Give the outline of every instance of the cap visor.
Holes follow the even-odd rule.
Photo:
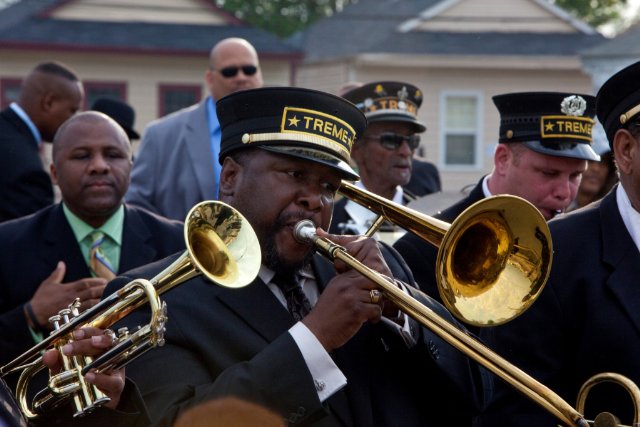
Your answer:
[[[412,117],[408,117],[403,114],[398,114],[388,113],[376,115],[370,113],[366,115],[368,123],[379,122],[403,122],[411,124],[414,126],[416,132],[419,133],[426,131],[427,127]]]
[[[286,155],[322,164],[327,166],[333,169],[340,174],[343,179],[352,181],[356,181],[360,179],[359,175],[353,170],[349,164],[335,156],[319,150],[311,149],[307,147],[300,147],[290,146],[284,147],[280,146],[260,145],[259,148],[272,152]]]
[[[562,143],[557,145],[558,148],[551,148],[540,143],[540,141],[527,141],[522,143],[533,151],[551,156],[571,158],[585,160],[600,161],[600,157],[593,149],[590,144],[584,143]]]

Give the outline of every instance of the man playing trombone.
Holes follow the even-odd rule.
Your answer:
[[[581,386],[596,375],[610,373],[623,375],[627,381],[608,374],[601,377],[610,384],[599,384],[589,392],[586,402],[586,418],[591,419],[606,411],[618,417],[625,426],[640,422],[637,413],[640,402],[625,389],[634,390],[633,383],[640,384],[640,297],[638,285],[640,268],[640,61],[615,74],[604,83],[596,97],[597,115],[605,130],[615,159],[620,181],[603,199],[549,222],[554,248],[554,259],[549,280],[539,299],[530,309],[514,322],[495,328],[495,347],[497,351],[551,388],[568,401],[575,402]],[[503,425],[526,426],[556,426],[556,420],[507,387],[497,383],[496,399],[481,420],[483,426]]]
[[[197,277],[165,294],[169,312],[165,345],[146,354],[129,366],[127,372],[141,389],[154,425],[170,425],[181,412],[203,400],[232,395],[266,406],[291,424],[315,426],[443,426],[452,411],[475,413],[486,400],[484,371],[428,329],[420,327],[384,298],[374,282],[338,260],[334,266],[315,253],[311,244],[298,242],[293,232],[300,220],[312,220],[318,236],[342,245],[344,251],[411,295],[452,323],[458,324],[445,309],[412,287],[412,276],[399,256],[390,248],[362,237],[327,235],[334,199],[342,179],[358,179],[348,163],[350,148],[365,126],[365,118],[355,106],[334,95],[298,88],[266,88],[239,92],[219,100],[217,110],[222,128],[220,197],[244,215],[256,232],[262,251],[262,264],[257,277],[247,288],[229,289]],[[137,269],[109,284],[106,295],[136,277],[152,277],[172,262],[175,257]],[[141,317],[134,315],[125,318],[127,325],[139,324]]]

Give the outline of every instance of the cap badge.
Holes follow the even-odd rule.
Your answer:
[[[587,104],[586,100],[580,96],[574,95],[567,97],[563,99],[560,105],[562,113],[569,116],[582,116],[586,110]]]
[[[381,84],[377,84],[374,90],[374,93],[380,97],[388,95],[386,91]]]
[[[398,108],[402,110],[406,110],[407,109],[407,105],[405,101],[409,95],[405,85],[403,86],[401,90],[397,92],[398,98]]]

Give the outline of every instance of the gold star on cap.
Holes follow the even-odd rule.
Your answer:
[[[294,117],[289,118],[289,125],[297,127],[300,120],[296,118],[298,117],[296,116],[292,116]]]

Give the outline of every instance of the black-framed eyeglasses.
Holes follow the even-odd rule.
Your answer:
[[[257,71],[257,67],[253,65],[244,65],[239,67],[237,66],[231,66],[225,67],[219,70],[218,70],[223,77],[227,78],[231,78],[236,76],[240,69],[247,76],[253,76]]]
[[[397,150],[401,146],[403,142],[406,142],[411,150],[417,149],[420,143],[420,136],[417,134],[407,135],[403,135],[392,132],[385,132],[378,135],[372,135],[365,137],[369,139],[374,139],[378,141],[385,149],[392,150]]]

